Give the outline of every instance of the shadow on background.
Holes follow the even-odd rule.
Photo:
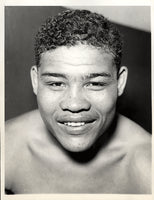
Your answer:
[[[32,92],[30,77],[30,67],[35,64],[34,59],[34,38],[40,26],[45,20],[48,17],[64,10],[65,8],[56,6],[52,7],[46,6],[47,7],[25,6],[24,7],[16,6],[12,7],[8,5],[5,9],[5,116],[6,120],[12,118],[37,107],[36,99]],[[123,96],[119,98],[118,105],[118,111],[126,116],[127,116],[139,124],[148,131],[151,132],[151,34],[147,32],[142,31],[123,26],[117,24],[117,26],[123,35],[124,39],[124,48],[122,64],[128,67],[129,71],[128,82]]]

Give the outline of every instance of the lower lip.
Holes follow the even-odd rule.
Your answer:
[[[70,126],[60,123],[58,123],[61,128],[70,135],[82,135],[89,132],[93,127],[96,122],[95,120],[94,122],[88,123],[83,124],[85,125],[77,126]]]

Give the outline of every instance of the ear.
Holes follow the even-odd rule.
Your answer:
[[[30,72],[32,85],[34,94],[37,95],[38,83],[38,70],[36,66],[32,66]]]
[[[121,96],[122,95],[126,85],[128,73],[128,71],[127,67],[123,66],[122,66],[119,71],[118,76],[118,96]]]

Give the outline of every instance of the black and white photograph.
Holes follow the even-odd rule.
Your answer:
[[[121,5],[116,6],[90,5],[81,6],[65,5],[48,5],[50,6],[8,5],[4,6],[4,72],[4,89],[5,93],[4,100],[4,117],[3,150],[4,154],[3,167],[3,183],[2,192],[6,198],[22,195],[45,195],[64,194],[83,195],[87,194],[112,195],[152,195],[152,91],[151,16],[151,7],[144,5]]]

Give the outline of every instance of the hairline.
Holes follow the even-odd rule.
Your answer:
[[[89,47],[92,49],[94,49],[100,51],[101,51],[102,55],[104,53],[106,53],[112,56],[114,64],[118,71],[118,67],[117,67],[115,62],[114,60],[116,56],[116,55],[113,54],[111,50],[110,51],[108,47],[105,48],[100,46],[96,46],[86,43],[86,40],[85,43],[81,43],[79,40],[78,43],[73,45],[67,45],[57,46],[56,48],[52,49],[46,50],[40,54],[39,65],[36,67],[38,68],[40,67],[40,63],[42,55],[46,53],[47,52],[52,52],[56,50],[57,49],[64,47],[68,48],[68,49],[72,47],[77,47],[75,46],[81,45]]]

